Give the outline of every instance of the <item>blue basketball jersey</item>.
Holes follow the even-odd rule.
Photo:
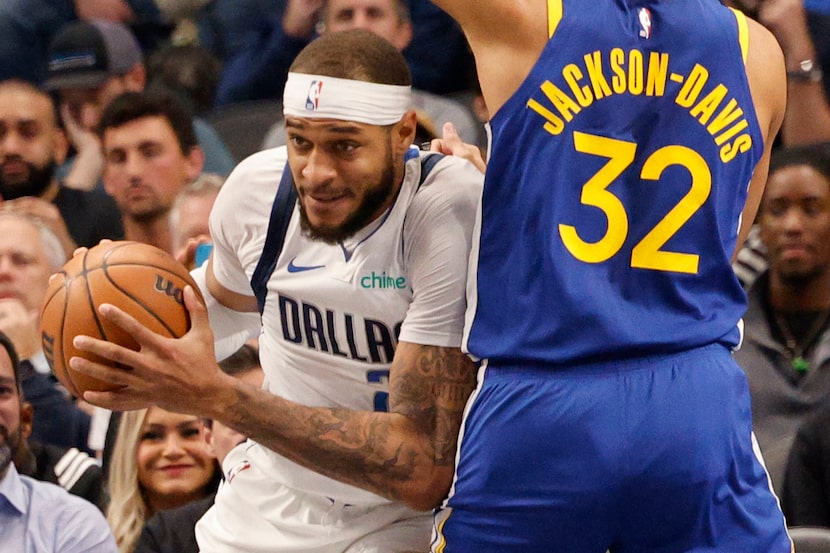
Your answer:
[[[765,147],[750,95],[744,64],[748,45],[746,19],[714,0],[548,0],[550,40],[528,77],[490,121],[491,149],[482,200],[479,241],[473,252],[466,345],[472,354],[499,364],[543,363],[549,365],[672,352],[717,342],[733,347],[738,341],[737,324],[745,309],[745,296],[730,266],[748,185]]]

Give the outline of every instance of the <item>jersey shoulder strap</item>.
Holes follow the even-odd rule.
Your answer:
[[[290,169],[286,161],[272,208],[264,248],[251,279],[252,288],[257,299],[259,310],[262,315],[264,308],[267,291],[267,284],[273,272],[282,249],[297,197]]]

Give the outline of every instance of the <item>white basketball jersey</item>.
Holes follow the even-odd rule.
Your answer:
[[[260,339],[260,353],[268,391],[307,406],[339,407],[357,410],[387,410],[389,368],[398,340],[427,345],[460,347],[464,316],[466,268],[474,217],[481,190],[482,176],[471,164],[449,156],[436,165],[423,184],[419,184],[421,166],[415,149],[406,164],[406,174],[396,201],[384,215],[341,244],[332,245],[310,239],[301,233],[299,209],[294,209],[280,256],[268,283]],[[271,209],[286,161],[285,147],[258,153],[239,164],[223,187],[211,217],[211,232],[215,241],[213,271],[220,284],[235,292],[252,295],[250,281],[263,250]],[[359,504],[373,504],[387,501],[373,494],[333,480],[298,465],[262,447],[258,461],[268,458],[276,478],[296,489]]]

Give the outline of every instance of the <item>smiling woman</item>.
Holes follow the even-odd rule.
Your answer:
[[[132,553],[145,521],[157,511],[175,508],[204,497],[215,491],[220,475],[217,463],[205,447],[203,420],[193,416],[177,414],[154,407],[150,409],[126,412],[122,417],[112,457],[109,481],[110,504],[107,513],[107,519],[115,536],[121,553]]]

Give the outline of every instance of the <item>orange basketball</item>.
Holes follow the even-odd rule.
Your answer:
[[[79,356],[98,361],[103,360],[77,350],[73,345],[74,337],[82,334],[109,341],[137,350],[139,345],[132,337],[115,325],[101,318],[97,309],[100,304],[107,303],[115,305],[158,334],[169,337],[181,337],[190,328],[190,320],[182,298],[185,285],[191,285],[198,294],[199,290],[184,266],[163,250],[144,243],[125,241],[115,241],[100,244],[69,260],[50,281],[41,312],[41,336],[43,348],[50,367],[55,375],[71,393],[79,397],[87,390],[102,391],[113,389],[112,385],[77,372],[69,367],[70,357]]]

